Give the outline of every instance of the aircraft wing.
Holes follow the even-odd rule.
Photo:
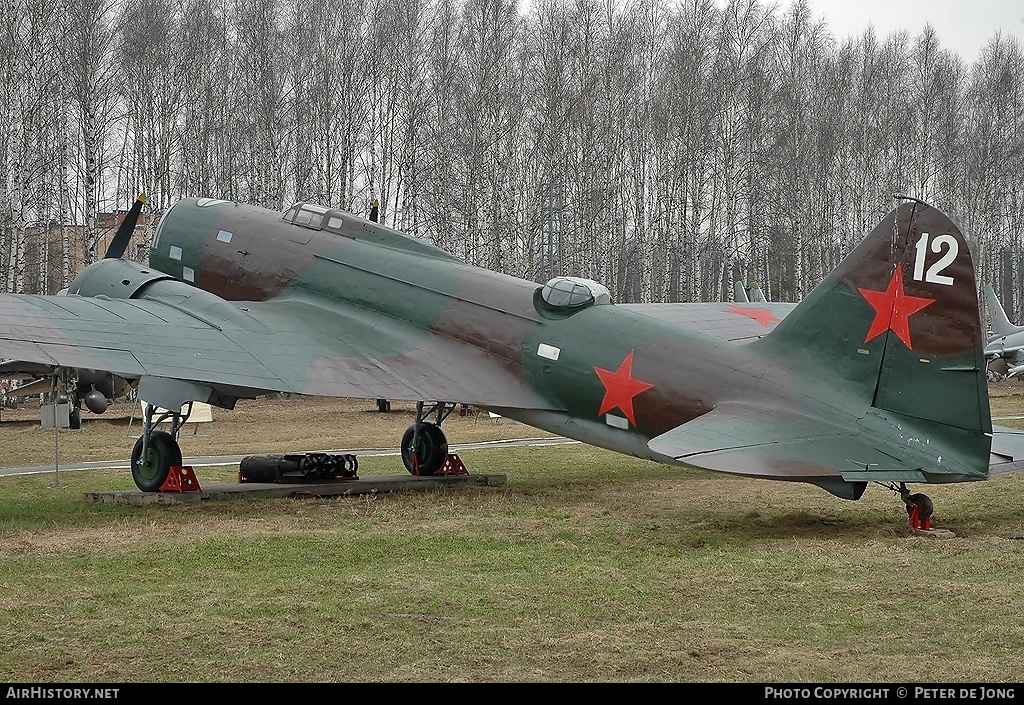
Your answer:
[[[174,379],[208,386],[227,396],[246,398],[269,392],[287,392],[326,396],[449,401],[529,408],[549,408],[530,390],[516,366],[494,358],[478,348],[356,306],[302,300],[301,295],[262,302],[229,302],[197,291],[197,302],[187,297],[124,299],[97,297],[0,294],[0,358],[50,365],[105,370],[130,379],[146,377]]]
[[[790,303],[738,302],[696,302],[688,303],[618,304],[615,307],[640,313],[665,322],[734,342],[740,342],[757,339],[773,329],[797,304]]]
[[[22,360],[13,359],[0,361],[0,377],[4,378],[33,379],[40,376],[48,374],[51,370],[49,365],[22,361]]]
[[[1020,350],[1024,349],[1024,333],[1019,333],[991,338],[984,348],[984,353],[987,357],[996,356],[1008,356]]]
[[[919,470],[920,460],[911,456],[897,457],[856,428],[846,428],[798,413],[741,403],[726,403],[695,419],[650,440],[648,444],[650,449],[696,467],[722,472],[779,479],[806,480],[813,477],[832,477],[849,482],[866,481],[925,482],[925,477]]]

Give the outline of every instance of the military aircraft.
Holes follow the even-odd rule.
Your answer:
[[[1024,371],[1024,326],[1016,325],[1009,320],[991,285],[985,284],[984,291],[989,304],[991,323],[990,333],[985,348],[985,356],[989,360],[988,367],[994,372],[1010,377]]]
[[[403,463],[412,474],[436,475],[446,461],[448,448],[441,424],[458,404],[469,403],[532,426],[639,458],[757,478],[810,483],[844,499],[859,500],[870,482],[889,488],[922,517],[933,511],[927,495],[909,492],[908,484],[977,481],[1024,467],[1024,432],[992,426],[974,267],[963,233],[947,216],[923,202],[901,196],[897,206],[799,305],[762,302],[616,305],[603,285],[580,277],[558,276],[542,284],[473,266],[415,237],[341,210],[301,202],[282,212],[208,197],[181,199],[162,216],[146,266],[122,259],[116,248],[80,273],[65,296],[0,295],[0,357],[62,367],[105,370],[138,383],[138,395],[171,414],[169,433],[148,415],[132,452],[132,474],[140,490],[157,491],[182,457],[176,436],[191,401],[232,409],[237,401],[273,392],[415,401],[417,414],[401,440]]]

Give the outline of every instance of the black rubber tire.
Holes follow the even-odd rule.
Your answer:
[[[907,499],[908,506],[912,505],[918,507],[918,516],[921,521],[931,517],[934,509],[932,500],[927,495],[920,493],[911,494]]]
[[[168,477],[169,471],[172,466],[180,466],[182,462],[182,457],[179,445],[170,433],[157,430],[152,433],[144,462],[140,465],[138,461],[141,457],[143,441],[141,437],[137,440],[132,452],[131,461],[132,476],[138,488],[145,492],[153,492],[158,491]]]
[[[416,427],[415,423],[410,425],[403,436],[402,443],[402,457],[404,465],[410,473],[425,476],[433,475],[442,468],[449,452],[447,440],[441,428],[436,424],[422,421],[419,425],[417,456],[418,469],[413,467],[412,452],[410,448]]]

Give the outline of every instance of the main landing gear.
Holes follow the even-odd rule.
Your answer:
[[[401,445],[401,452],[404,465],[411,475],[428,476],[458,474],[466,474],[467,470],[457,455],[449,454],[449,445],[440,425],[457,408],[455,403],[436,402],[429,408],[424,411],[424,402],[418,402],[415,420],[404,433]],[[435,421],[426,420],[431,416],[435,417]]]
[[[192,402],[188,402],[184,408],[184,413],[161,410],[157,413],[157,408],[152,405],[146,405],[144,415],[142,432],[133,449],[131,459],[132,476],[139,489],[146,492],[159,491],[167,479],[172,467],[180,467],[182,463],[182,456],[179,444],[176,439],[180,430],[192,412]],[[170,432],[159,430],[157,426],[169,420],[171,425]]]
[[[70,368],[64,368],[61,373],[64,390],[69,406],[69,414],[68,425],[69,429],[76,430],[81,429],[82,417],[81,407],[82,405],[82,398],[79,391],[77,370]]]

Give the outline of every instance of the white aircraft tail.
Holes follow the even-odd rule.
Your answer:
[[[1004,336],[1017,333],[1024,332],[1024,325],[1016,325],[1011,322],[995,294],[993,287],[987,283],[984,288],[989,305],[991,322],[991,337],[995,337]]]
[[[752,282],[749,287],[743,284],[743,282],[736,280],[734,283],[734,301],[746,303],[753,302],[759,302],[766,303],[767,301],[757,282]]]

